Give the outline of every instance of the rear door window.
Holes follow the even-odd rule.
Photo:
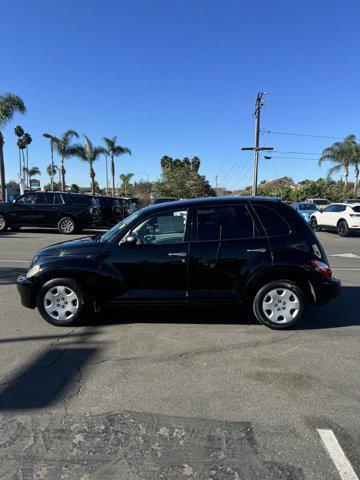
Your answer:
[[[266,232],[269,237],[276,237],[289,235],[291,232],[290,226],[280,213],[276,211],[270,207],[259,205],[254,205],[254,208]]]
[[[198,241],[206,241],[227,240],[247,238],[252,238],[257,235],[256,227],[253,219],[246,205],[231,205],[227,206],[211,206],[198,208],[197,226],[198,230]]]
[[[47,205],[52,205],[54,202],[54,194],[52,193],[44,193],[40,194],[38,194],[37,193],[35,202],[36,204]]]
[[[256,236],[256,227],[253,219],[246,205],[238,205],[234,206],[222,207],[220,215],[221,231],[221,239],[226,240],[248,238],[252,238]]]

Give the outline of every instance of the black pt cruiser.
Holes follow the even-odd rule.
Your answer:
[[[209,304],[239,305],[246,308],[263,324],[276,329],[285,329],[293,326],[303,317],[308,303],[321,305],[335,298],[340,293],[340,281],[333,276],[325,252],[316,236],[296,210],[280,202],[259,197],[227,197],[185,200],[150,206],[134,213],[105,233],[100,235],[56,244],[38,251],[26,275],[19,276],[17,283],[23,306],[37,308],[45,320],[55,325],[72,325],[93,312],[99,305],[112,304]]]

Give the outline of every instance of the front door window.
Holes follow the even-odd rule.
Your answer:
[[[145,220],[132,231],[132,235],[137,237],[139,245],[162,245],[179,244],[184,242],[185,231],[187,219],[187,210],[179,210],[173,211],[159,213]]]

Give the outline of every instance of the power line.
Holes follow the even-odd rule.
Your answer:
[[[274,153],[287,154],[294,154],[299,155],[297,154],[306,155],[312,155],[319,156],[323,154],[321,153],[315,153],[305,152],[287,151],[282,151],[274,150]]]
[[[218,171],[218,175],[219,177],[227,161],[232,153],[234,149],[236,144],[238,141],[240,137],[240,132],[235,139],[228,153],[225,158],[220,167],[220,170]]]
[[[268,132],[272,134],[288,135],[306,137],[312,137],[317,138],[332,139],[343,140],[343,137],[324,136],[322,135],[305,134],[289,132],[284,132],[265,130],[260,130],[265,133]]]
[[[308,161],[313,161],[311,162],[318,160],[317,158],[308,158],[300,157],[282,156],[273,156],[270,158],[285,159],[294,159]]]

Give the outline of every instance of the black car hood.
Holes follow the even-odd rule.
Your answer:
[[[94,237],[84,237],[84,238],[58,243],[41,249],[37,252],[36,256],[51,256],[74,255],[92,255],[96,254],[100,252],[104,249],[105,244],[99,241]]]

